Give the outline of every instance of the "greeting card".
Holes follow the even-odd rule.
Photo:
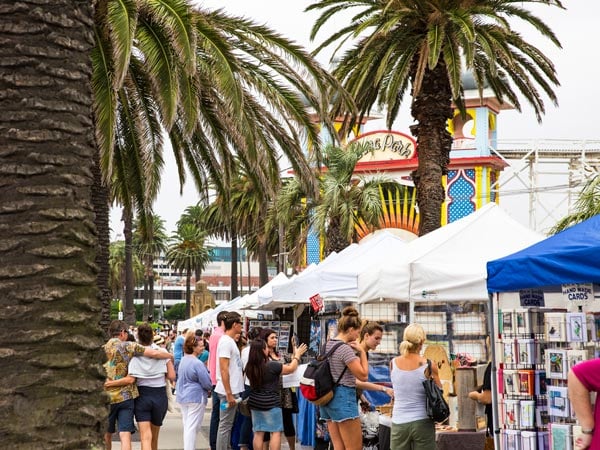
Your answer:
[[[551,440],[551,450],[571,450],[572,448],[571,430],[571,426],[567,424],[552,423],[550,426]]]
[[[567,391],[567,387],[548,386],[548,412],[550,416],[561,417],[569,417],[570,413],[569,403]]]
[[[509,428],[519,428],[520,420],[520,401],[512,399],[506,399],[504,403],[505,405],[505,409],[504,424]]]
[[[525,365],[531,365],[535,363],[535,357],[536,355],[534,341],[533,339],[518,339],[516,343],[517,351],[518,364]]]
[[[545,316],[545,330],[546,340],[552,342],[565,342],[567,338],[566,331],[566,314],[561,312],[548,312]]]
[[[503,450],[521,450],[521,441],[520,436],[521,432],[518,430],[506,429],[508,430],[502,430],[503,444],[502,446]]]
[[[537,433],[534,431],[521,431],[521,450],[536,450],[537,440]]]
[[[534,428],[535,424],[534,420],[535,420],[535,400],[520,400],[520,417],[519,415],[520,422],[520,429],[529,428]]]
[[[566,379],[568,373],[567,369],[566,356],[566,350],[558,349],[547,349],[545,354],[546,360],[546,374],[547,378],[554,379]]]
[[[566,351],[567,363],[567,371],[571,369],[575,365],[583,361],[590,359],[590,356],[588,350],[582,349],[576,350],[578,349],[570,349]]]
[[[526,369],[521,369],[517,371],[518,384],[517,388],[519,395],[534,395],[535,390],[534,379],[534,370]]]
[[[535,378],[535,395],[545,395],[547,391],[546,378],[546,371],[544,370],[535,370],[534,374]]]
[[[574,312],[572,313],[567,313],[566,316],[567,342],[585,342],[587,337],[585,313],[581,312]]]

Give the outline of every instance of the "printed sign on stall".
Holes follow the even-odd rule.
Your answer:
[[[565,300],[572,301],[590,301],[594,299],[593,283],[588,283],[584,284],[562,284],[562,295]]]
[[[545,305],[544,292],[539,289],[525,289],[519,291],[520,305],[524,307],[544,307]]]
[[[322,298],[319,294],[315,294],[309,298],[312,309],[313,307],[314,312],[316,312],[320,311],[323,307],[323,302]]]

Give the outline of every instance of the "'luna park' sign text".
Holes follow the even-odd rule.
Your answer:
[[[353,141],[366,144],[365,152],[359,162],[365,162],[395,159],[411,159],[415,157],[416,149],[416,143],[413,138],[398,132],[388,131],[374,131],[359,136]]]

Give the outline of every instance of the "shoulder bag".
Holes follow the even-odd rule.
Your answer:
[[[450,414],[449,406],[443,396],[443,392],[437,385],[432,377],[431,364],[431,360],[427,359],[428,366],[427,369],[428,372],[427,379],[422,382],[426,393],[426,410],[429,417],[431,419],[435,422],[442,423],[446,421]]]

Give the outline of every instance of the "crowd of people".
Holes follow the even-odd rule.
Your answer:
[[[293,414],[298,412],[298,402],[295,391],[282,385],[282,376],[295,372],[307,348],[306,344],[297,344],[294,339],[290,355],[279,354],[278,335],[273,329],[252,328],[244,335],[242,318],[239,313],[222,311],[217,316],[218,325],[210,334],[197,330],[184,330],[179,336],[155,334],[148,324],[139,325],[133,342],[126,324],[118,320],[112,322],[110,328],[111,337],[105,346],[107,358],[105,388],[112,400],[105,445],[110,449],[112,433],[118,430],[123,450],[131,450],[131,433],[135,431],[134,418],[137,422],[143,450],[156,450],[160,428],[166,415],[173,387],[182,418],[184,450],[195,450],[197,433],[202,423],[208,401],[212,402],[209,438],[210,450],[231,450],[232,442],[241,450],[263,449],[280,450],[283,433],[291,450],[295,450],[296,442]],[[337,324],[337,335],[325,344],[325,351],[333,350],[329,360],[332,377],[337,381],[332,400],[319,408],[320,418],[326,421],[329,436],[335,450],[358,450],[362,448],[360,408],[370,408],[362,391],[377,390],[404,401],[394,403],[392,419],[392,448],[430,449],[435,436],[434,424],[426,415],[424,392],[421,386],[426,374],[427,360],[420,355],[425,336],[424,329],[415,323],[406,327],[399,355],[390,362],[392,388],[368,381],[368,352],[377,348],[383,336],[383,327],[376,322],[362,321],[355,307],[345,307]],[[238,414],[238,405],[244,399],[250,409],[250,417]],[[431,374],[438,384],[437,365],[433,364]],[[235,443],[231,439],[235,425],[236,430]]]

